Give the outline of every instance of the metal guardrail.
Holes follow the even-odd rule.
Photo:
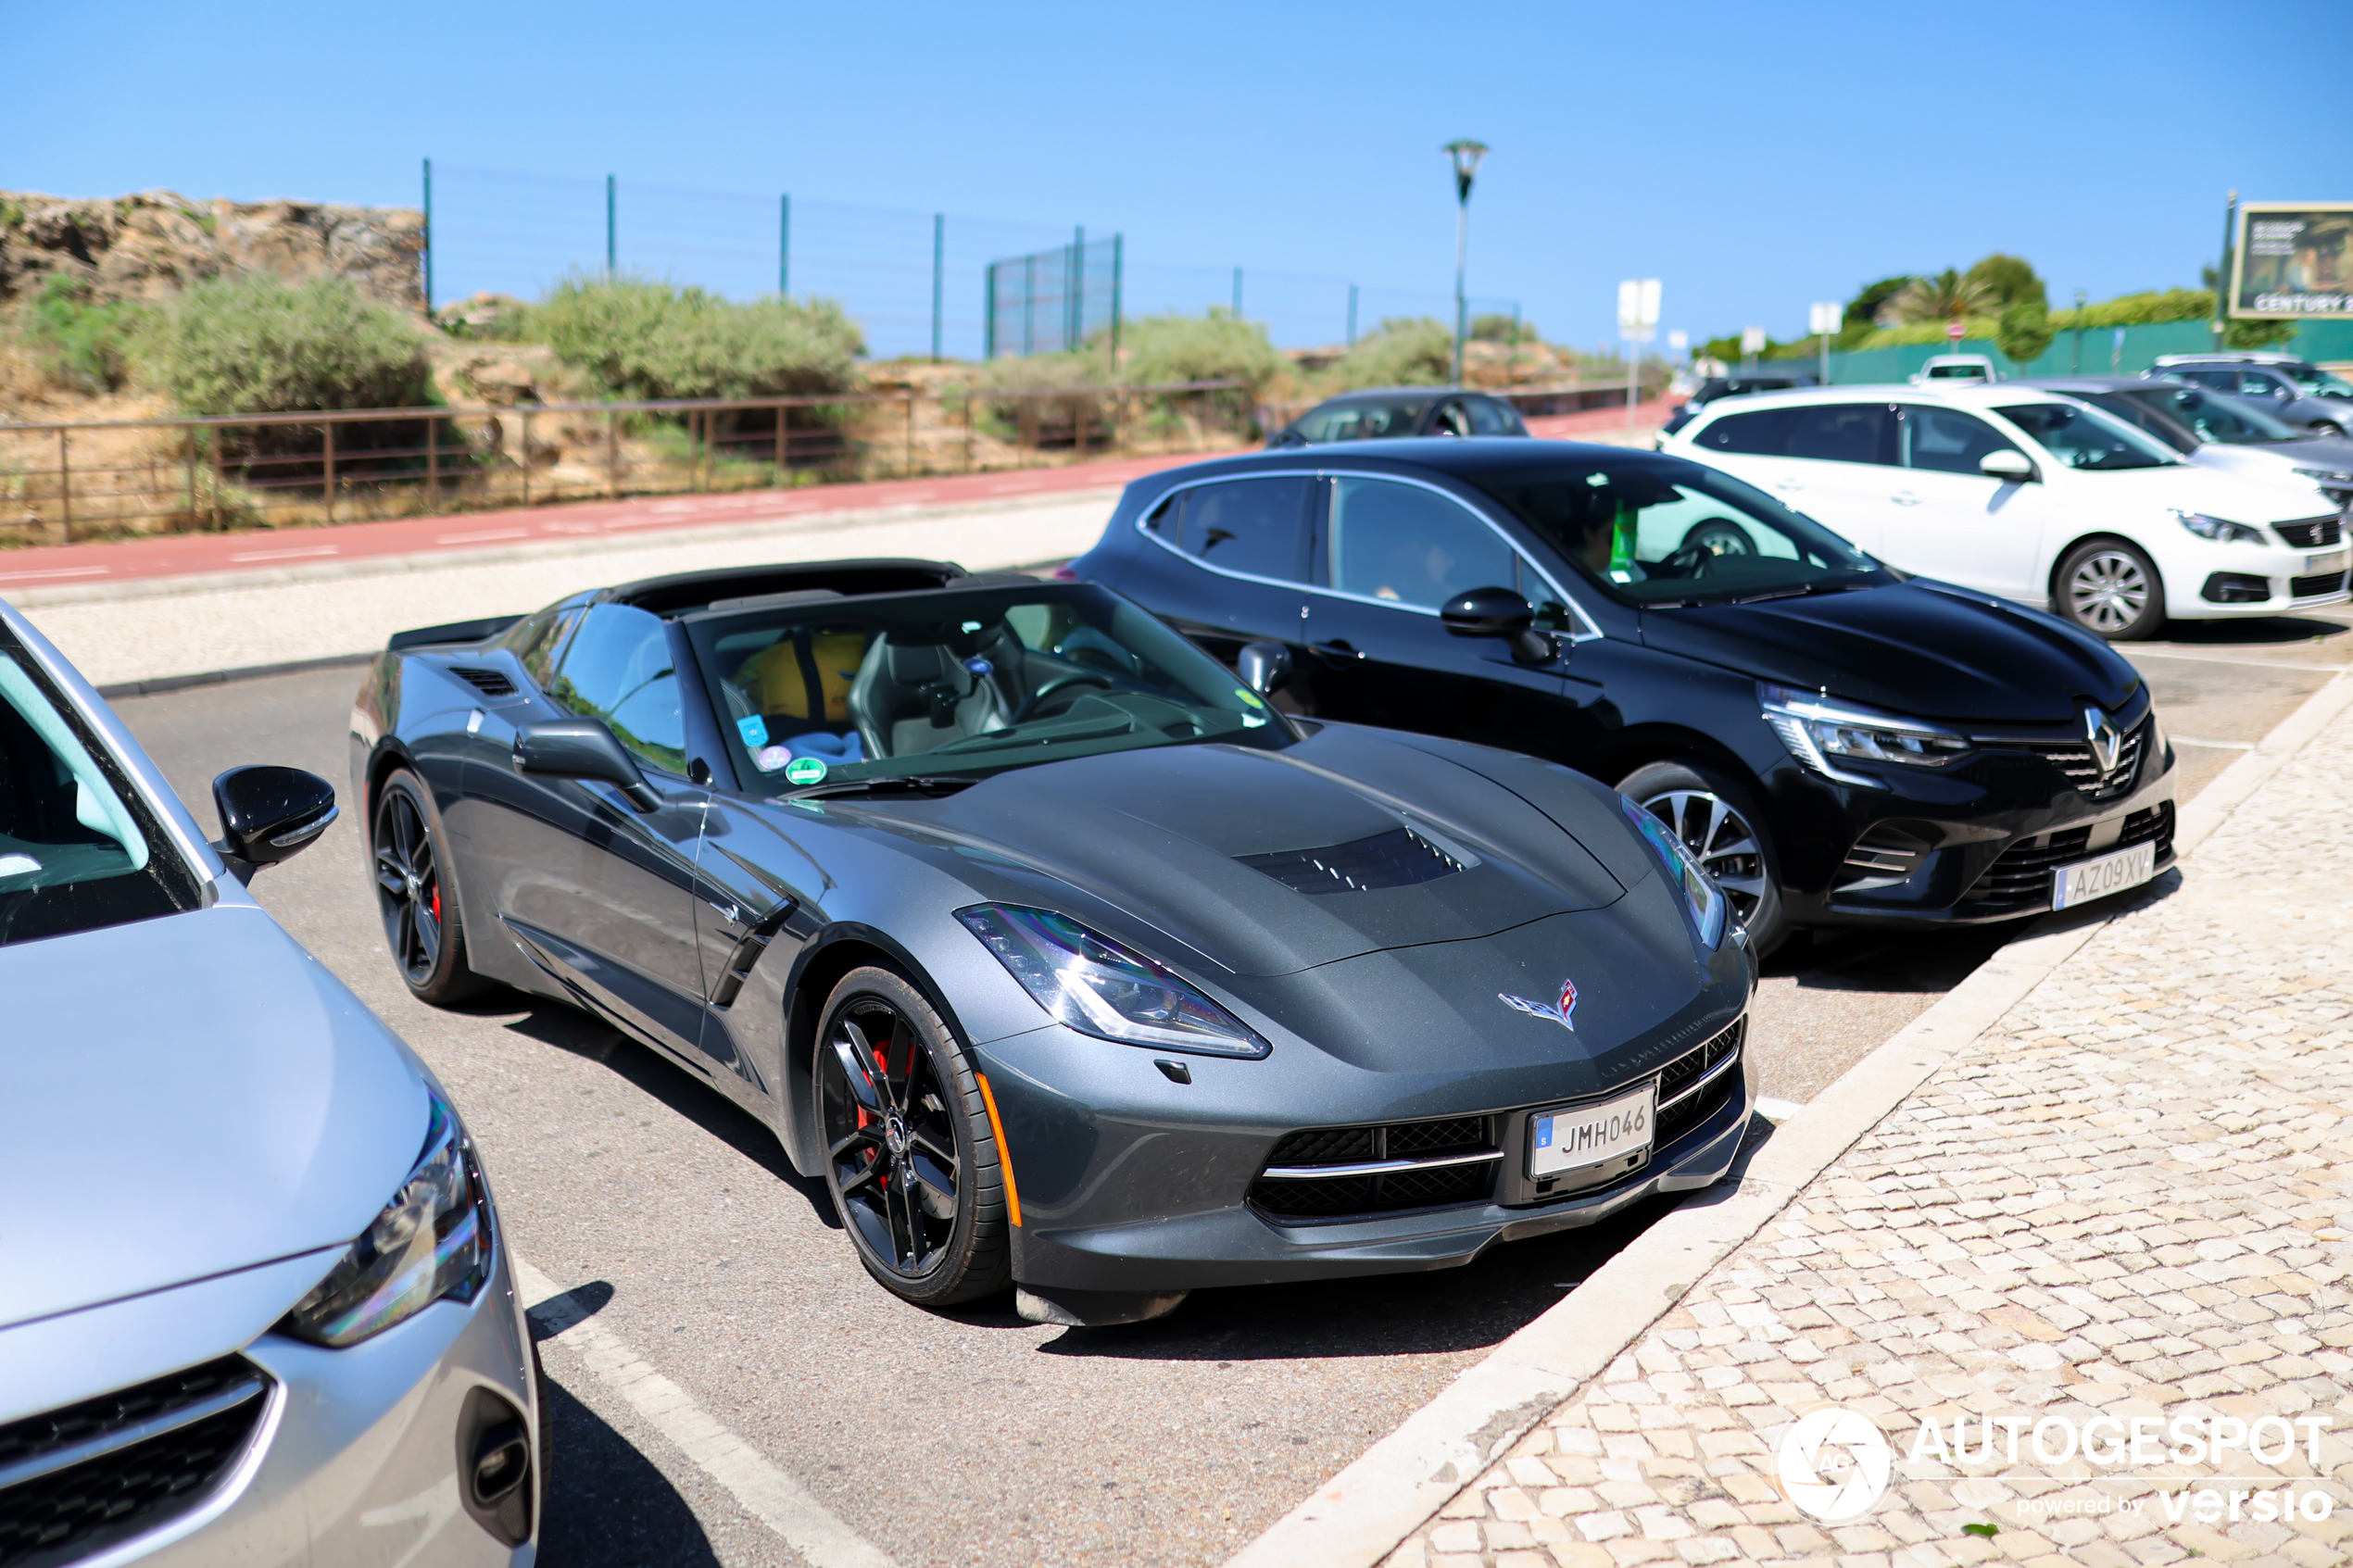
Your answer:
[[[50,423],[0,423],[0,543],[62,543],[105,535],[335,523],[573,501],[1054,466],[1102,458],[1211,450],[1245,445],[1255,436],[1246,383],[1204,381],[1126,386],[920,391],[775,397],[419,408]]]

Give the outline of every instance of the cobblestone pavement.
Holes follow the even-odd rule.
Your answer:
[[[2285,764],[2140,905],[2113,922],[1813,1182],[1783,1211],[1388,1559],[1390,1568],[1604,1568],[1738,1561],[1902,1568],[2001,1561],[2126,1568],[2203,1556],[2246,1568],[2346,1562],[2353,1537],[2353,978],[2347,974],[2353,841],[2336,832],[2353,776],[2353,712],[2346,712]],[[2328,1418],[2335,1430],[2270,1465],[2233,1452],[2225,1465],[2037,1463],[2031,1441],[2041,1421],[2163,1417],[2150,1442],[2161,1461],[2174,1418]],[[1894,1470],[1877,1509],[1844,1524],[1818,1524],[1793,1508],[1776,1480],[1782,1436],[1807,1411],[1834,1403],[1865,1413],[1886,1434]],[[2250,1494],[2317,1475],[2331,1516],[2283,1523]],[[1908,1458],[1927,1419],[1948,1436],[1965,1416],[1970,1454],[1994,1417],[1984,1462]],[[2010,1462],[2002,1418],[2022,1423],[2020,1462]],[[2261,1445],[2276,1460],[2284,1428],[2271,1425]]]

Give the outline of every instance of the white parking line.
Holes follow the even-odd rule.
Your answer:
[[[0,580],[18,581],[75,577],[107,574],[110,569],[103,566],[94,566],[7,572],[0,572]]]
[[[2318,673],[2335,674],[2353,667],[2341,664],[2307,664],[2289,661],[2238,658],[2142,648],[2133,648],[2130,657],[2159,658],[2295,671],[2310,671]]]
[[[291,558],[334,556],[339,553],[339,546],[323,546],[233,554],[230,558],[233,563],[242,563]]]
[[[862,1537],[796,1481],[711,1416],[687,1393],[640,1358],[634,1348],[583,1311],[562,1287],[510,1252],[510,1261],[528,1310],[548,1339],[563,1338],[595,1374],[814,1568],[896,1568],[893,1558]]]
[[[2169,737],[2174,744],[2203,747],[2250,751],[2254,749],[2255,742],[2217,740],[2177,734]]]
[[[437,535],[436,544],[471,543],[525,537],[530,536],[531,529],[518,527]]]

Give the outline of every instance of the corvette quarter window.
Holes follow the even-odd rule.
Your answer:
[[[573,633],[562,642],[560,663],[547,692],[555,702],[579,715],[603,720],[624,746],[653,766],[677,775],[686,772],[683,709],[664,621],[634,605],[598,604],[588,607]]]
[[[1472,587],[1513,585],[1517,567],[1515,552],[1481,518],[1447,497],[1418,486],[1343,475],[1335,480],[1327,541],[1328,582],[1338,593],[1433,609]]]
[[[1797,422],[1801,411],[1791,408],[1727,415],[1708,423],[1693,440],[1704,449],[1743,455],[1776,456],[1786,455],[1789,433]]]
[[[504,637],[504,645],[514,653],[535,684],[544,691],[550,690],[564,640],[579,621],[584,606],[568,602],[529,616]]]
[[[1311,482],[1302,475],[1219,482],[1193,487],[1185,493],[1183,522],[1176,542],[1181,552],[1222,570],[1287,582],[1302,581],[1305,558],[1306,514]]]
[[[2018,450],[2015,445],[1981,420],[1954,409],[1914,405],[1902,408],[1902,441],[1905,467],[1979,476],[1981,458],[1994,452]]]

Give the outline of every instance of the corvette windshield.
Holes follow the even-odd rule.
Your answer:
[[[1730,603],[1875,585],[1895,581],[1879,563],[1825,528],[1737,479],[1679,458],[1629,457],[1478,476],[1473,482],[1518,516],[1584,574],[1621,599],[1644,605],[1698,605]]]
[[[1146,611],[1093,584],[1037,584],[837,600],[804,594],[711,609],[688,619],[689,636],[747,789],[765,795],[863,780],[978,773],[1114,750],[1210,741],[1277,747],[1294,737],[1289,725],[1215,662]]]

